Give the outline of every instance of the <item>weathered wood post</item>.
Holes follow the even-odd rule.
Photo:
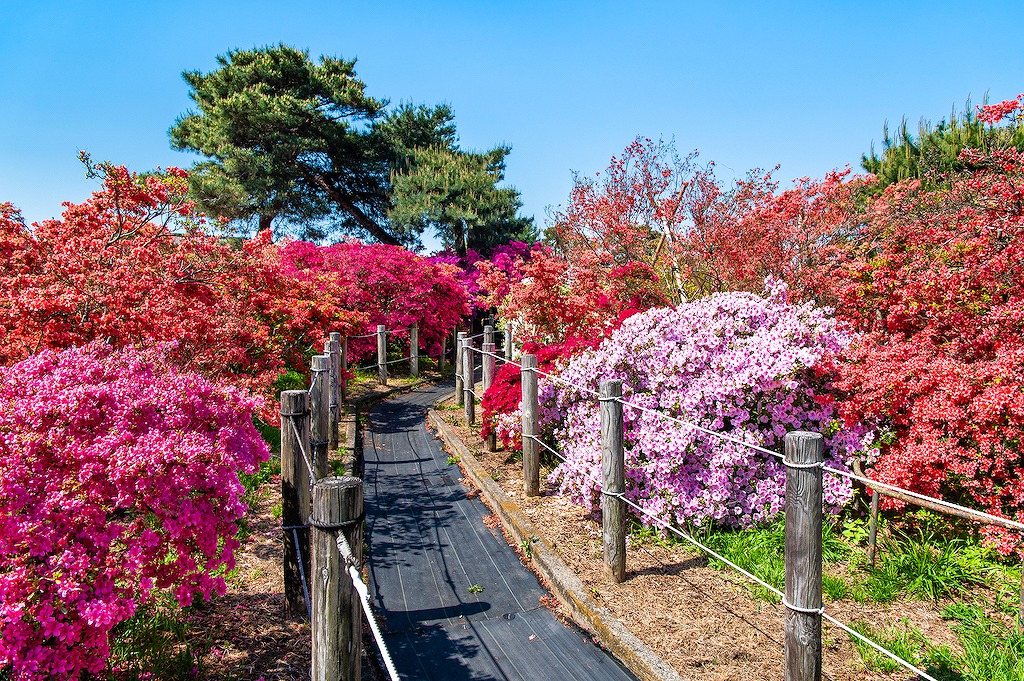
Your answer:
[[[537,496],[540,490],[539,483],[539,444],[535,439],[538,435],[538,418],[539,414],[538,393],[538,380],[536,370],[538,365],[536,356],[532,354],[524,354],[521,361],[522,407],[522,436],[524,491],[527,496]]]
[[[494,343],[494,331],[493,326],[489,325],[485,325],[483,329],[483,344]]]
[[[333,451],[338,450],[341,395],[340,391],[341,373],[341,349],[340,334],[332,332],[325,344],[325,353],[330,359],[330,369],[329,428],[328,433],[329,449]]]
[[[506,321],[503,333],[504,335],[503,342],[504,340],[504,353],[506,361],[512,361],[513,357],[512,356],[513,349],[512,344],[512,332],[510,324]]]
[[[494,342],[482,344],[482,395],[486,393],[493,383],[496,365],[495,354],[496,347]],[[488,451],[496,451],[497,447],[496,435],[493,428],[486,439],[485,446]]]
[[[311,521],[312,531],[312,604],[311,636],[312,640],[312,662],[311,677],[313,681],[357,681],[361,678],[360,659],[362,648],[362,607],[348,571],[348,566],[340,554],[337,541],[339,533],[343,531],[357,561],[361,559],[363,502],[363,485],[361,479],[346,476],[321,479],[314,486]]]
[[[455,363],[454,367],[455,375],[456,406],[463,406],[464,402],[464,383],[462,375],[463,369],[462,365],[463,361],[463,341],[468,336],[467,332],[457,332],[457,336],[455,350]]]
[[[387,385],[388,381],[387,358],[387,338],[385,325],[377,325],[377,348],[378,374],[379,382],[383,385]]]
[[[870,567],[874,569],[877,552],[877,535],[880,494],[878,490],[874,489],[872,493],[870,509],[868,545],[868,559]]]
[[[443,378],[445,369],[446,354],[447,348],[447,334],[442,336],[441,343],[440,354],[438,364],[438,370],[439,376]]]
[[[346,400],[347,380],[346,376],[348,369],[348,338],[347,336],[342,340],[341,351],[341,361],[342,377],[340,383],[340,404],[343,404]]]
[[[304,390],[282,391],[280,398],[282,523],[285,528],[283,538],[283,557],[284,589],[287,616],[294,618],[304,618],[308,616],[306,601],[306,584],[303,578],[309,571],[309,532],[306,526],[310,511],[310,474],[302,450],[310,440],[308,393]]]
[[[789,432],[785,437],[786,493],[785,524],[785,681],[820,681],[822,669],[821,615],[822,597],[822,479],[823,439],[821,434],[802,431]]]
[[[418,323],[414,323],[409,327],[410,347],[410,377],[418,377],[419,373],[419,348]]]
[[[475,398],[474,394],[475,382],[475,362],[473,354],[474,350],[472,346],[472,342],[467,337],[463,341],[463,365],[464,405],[465,417],[467,425],[472,425],[475,421]]]
[[[602,455],[603,491],[601,499],[603,536],[603,550],[607,576],[614,582],[621,582],[625,580],[626,548],[626,504],[620,495],[625,491],[624,485],[623,410],[621,401],[622,389],[622,380],[608,380],[600,382],[601,451]]]
[[[311,359],[312,381],[309,404],[311,416],[310,423],[312,464],[318,478],[327,476],[329,471],[328,456],[330,417],[330,369],[331,359],[329,355],[314,355]]]

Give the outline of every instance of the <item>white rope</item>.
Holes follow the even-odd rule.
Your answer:
[[[385,362],[385,365],[389,365],[398,363],[402,363],[406,362],[411,361],[411,356],[405,357]]]
[[[344,534],[339,532],[337,540],[337,546],[343,560],[346,564],[353,586],[359,597],[363,609],[390,677],[394,681],[399,681],[399,676],[370,604],[368,588],[362,579],[356,566],[357,562]]]
[[[311,460],[295,423],[294,417],[289,417],[289,421],[299,447],[300,452],[306,464],[309,471],[311,486],[317,481],[316,473],[312,464]]]

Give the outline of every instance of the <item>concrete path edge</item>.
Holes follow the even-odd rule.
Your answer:
[[[600,605],[590,596],[581,580],[565,563],[547,539],[540,534],[521,509],[510,499],[476,459],[454,431],[435,410],[429,409],[428,419],[451,452],[459,456],[463,469],[478,488],[487,506],[497,513],[504,527],[517,543],[531,542],[530,561],[577,625],[594,634],[601,644],[643,681],[682,681],[682,677],[646,644],[633,634],[606,608]]]

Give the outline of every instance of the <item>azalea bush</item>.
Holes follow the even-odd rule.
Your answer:
[[[306,350],[330,331],[353,328],[360,315],[340,307],[330,291],[305,278],[291,276],[283,266],[278,248],[267,232],[237,244],[216,237],[186,197],[187,172],[172,168],[161,174],[139,176],[122,167],[102,164],[90,167],[102,180],[102,188],[83,204],[66,204],[61,219],[44,221],[29,228],[11,204],[0,204],[0,253],[6,265],[0,272],[0,364],[12,364],[45,349],[60,349],[98,339],[119,347],[146,347],[173,340],[167,356],[178,366],[270,397],[276,379],[286,367],[301,368],[306,361]]]
[[[522,389],[521,372],[518,364],[504,363],[498,367],[491,385],[481,398],[481,439],[488,439],[492,433],[505,449],[510,451],[522,449],[521,415]],[[556,345],[542,346],[528,342],[523,347],[523,352],[533,354],[537,357],[539,370],[545,372],[555,371],[566,360],[586,350],[596,348],[600,343],[600,339],[574,339]]]
[[[394,338],[408,338],[408,327],[417,322],[420,342],[429,354],[439,353],[441,341],[470,311],[468,294],[464,284],[459,280],[460,270],[454,264],[434,261],[397,246],[346,242],[324,247],[306,242],[292,241],[281,245],[282,256],[289,274],[305,282],[317,282],[319,286],[329,291],[336,304],[361,316],[363,323],[354,329],[354,336],[375,333],[377,324],[384,324]],[[353,339],[349,341],[350,362],[376,352],[376,339]]]
[[[814,275],[817,296],[835,303],[838,313],[864,334],[841,366],[841,383],[852,395],[845,407],[854,417],[878,419],[888,432],[881,457],[870,473],[878,479],[929,494],[963,502],[1001,516],[1024,520],[1024,344],[1024,155],[1014,147],[962,150],[963,164],[972,170],[890,184],[868,207],[856,239],[831,249]],[[1020,98],[982,108],[979,121],[1019,128],[1023,123]],[[982,531],[1003,553],[1021,547],[1017,534],[986,526]]]
[[[0,371],[0,669],[9,666],[16,680],[80,678],[84,672],[100,673],[109,654],[109,631],[152,597],[155,589],[170,589],[181,605],[225,591],[223,573],[234,566],[236,522],[244,512],[239,472],[253,473],[269,452],[251,420],[258,401],[235,388],[218,386],[194,373],[175,370],[164,356],[94,343],[58,352],[46,351]]]
[[[825,461],[844,469],[852,458],[871,446],[873,432],[865,425],[840,423],[829,377],[830,358],[846,349],[851,340],[821,308],[787,303],[785,286],[773,282],[765,298],[747,293],[718,294],[673,308],[652,309],[630,317],[599,346],[568,361],[555,379],[541,379],[541,422],[550,429],[566,460],[549,476],[561,492],[594,510],[598,509],[601,473],[599,408],[595,396],[582,389],[597,391],[602,379],[621,379],[626,402],[659,412],[655,414],[625,406],[626,496],[660,521],[740,527],[768,521],[784,509],[785,478],[783,464],[774,457],[666,420],[660,413],[781,453],[785,434],[796,429],[820,432],[825,436]],[[848,479],[824,476],[825,508],[835,514],[853,494]]]

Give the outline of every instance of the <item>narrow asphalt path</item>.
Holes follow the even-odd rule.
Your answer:
[[[485,679],[562,680],[631,680],[636,678],[590,641],[585,632],[559,622],[539,600],[547,594],[500,535],[500,530],[487,528],[482,519],[491,513],[477,498],[469,498],[457,464],[449,464],[439,441],[425,427],[425,409],[454,388],[451,383],[424,387],[381,403],[370,411],[364,444],[365,492],[371,597],[384,625],[389,648],[402,678],[456,681]]]

